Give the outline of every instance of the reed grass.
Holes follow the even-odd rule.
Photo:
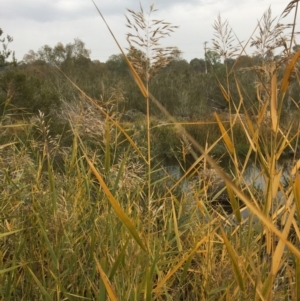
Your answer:
[[[4,300],[300,300],[300,260],[299,239],[300,189],[299,160],[291,160],[291,172],[283,182],[280,160],[285,150],[298,151],[299,124],[281,124],[283,102],[300,52],[292,55],[290,46],[284,49],[285,59],[277,66],[271,58],[262,68],[267,76],[257,78],[263,88],[258,92],[261,100],[256,119],[250,116],[244,107],[242,90],[237,77],[236,84],[240,99],[232,99],[229,85],[222,85],[219,78],[220,88],[228,104],[229,113],[225,120],[218,113],[213,116],[216,128],[212,139],[209,133],[204,142],[196,137],[197,125],[184,125],[174,119],[151,93],[143,74],[136,71],[137,57],[131,62],[121,49],[147,104],[156,105],[166,117],[168,124],[150,123],[150,110],[147,110],[147,142],[136,136],[140,128],[130,129],[86,94],[67,77],[67,81],[80,92],[81,98],[76,106],[70,108],[60,117],[68,120],[73,141],[71,148],[60,146],[61,137],[51,137],[49,130],[51,121],[47,121],[42,113],[30,120],[1,126],[1,140],[6,142],[0,146],[1,179],[0,254],[0,297]],[[153,164],[152,135],[159,127],[168,127],[171,123],[180,143],[177,155],[181,171],[180,177],[174,177],[164,166]],[[228,23],[223,23],[220,16],[215,24],[216,36],[225,41],[221,47],[215,39],[215,50],[224,56],[233,56],[239,48],[231,48],[232,38]],[[277,27],[272,31],[271,12],[269,9],[263,19],[268,26],[260,24],[259,32],[264,38],[263,46],[256,41],[253,45],[266,53],[275,50],[271,35],[277,37],[281,27]],[[245,180],[244,172],[252,157],[257,163],[267,185],[262,188],[254,187]],[[221,142],[231,170],[225,172],[211,155]],[[225,194],[231,209],[231,214],[212,204]],[[129,10],[135,21],[128,21],[131,26],[136,22],[143,26],[144,11],[141,6],[139,14]],[[297,11],[298,1],[291,1],[282,16]],[[237,150],[242,134],[245,155],[242,161]],[[187,153],[194,158],[194,163],[189,166],[185,165]],[[60,157],[61,169],[54,168],[56,157]],[[279,76],[279,69],[285,69],[283,77]],[[292,27],[291,45],[295,31]],[[227,69],[227,76],[235,71]],[[195,132],[189,130],[190,126],[195,127]],[[149,10],[154,13],[154,5]],[[171,24],[157,23],[162,26]]]

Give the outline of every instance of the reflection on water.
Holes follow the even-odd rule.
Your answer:
[[[244,174],[244,178],[247,184],[255,187],[258,189],[264,189],[266,185],[266,181],[260,168],[255,165],[254,163],[250,163],[246,169]]]
[[[266,191],[269,179],[268,178],[260,165],[254,161],[249,161],[243,175],[244,181],[249,188],[253,187],[255,191],[260,191],[262,202]],[[182,177],[183,173],[179,165],[172,165],[163,167],[163,172],[159,175],[168,178],[169,187],[173,186],[176,181]],[[277,172],[282,172],[281,178],[280,180],[283,187],[284,187],[288,184],[290,180],[291,172],[293,161],[289,159],[279,161],[277,168],[276,167]],[[194,204],[194,195],[192,192],[193,186],[191,181],[194,181],[195,177],[191,180],[184,179],[181,183],[180,187],[184,193],[191,196],[191,203],[189,204]],[[279,204],[284,205],[286,196],[279,190],[277,194],[273,199],[273,210],[277,209]],[[250,215],[247,210],[248,209],[244,209],[242,214],[244,218]],[[200,170],[197,176],[201,178],[201,172]],[[226,188],[225,191],[222,195],[223,198],[226,193]],[[218,187],[218,190],[222,189],[222,185]],[[227,168],[228,175],[230,173]],[[223,187],[226,185],[223,183]]]
[[[263,190],[266,188],[267,182],[268,180],[263,170],[259,165],[253,161],[249,161],[247,166],[243,175],[245,181],[247,185],[255,187],[256,189]],[[175,181],[179,180],[182,177],[183,173],[179,165],[171,165],[162,167],[162,169],[159,173],[159,177],[169,177]],[[285,186],[289,180],[292,167],[292,160],[282,160],[278,163],[277,170],[278,172],[282,169],[281,183]],[[186,187],[186,181],[183,181]],[[200,173],[201,175],[201,170]]]
[[[249,162],[247,167],[243,176],[245,181],[249,186],[261,191],[263,195],[265,195],[269,179],[266,175],[262,168],[254,162]],[[276,170],[278,173],[282,172],[280,180],[281,185],[284,187],[288,184],[290,180],[292,167],[293,163],[291,159],[282,160],[278,162]],[[285,205],[287,196],[283,192],[278,189],[277,194],[272,200],[271,212],[276,212],[280,206]],[[241,212],[243,219],[249,217],[249,211],[246,207]]]
[[[266,177],[262,169],[258,164],[253,161],[249,161],[247,166],[243,175],[245,181],[247,185],[252,186],[260,190],[264,190],[266,187],[268,179]],[[168,166],[164,166],[161,171],[159,175],[162,176],[168,176],[172,179],[176,181],[182,177],[183,173],[179,165],[170,165]],[[282,160],[278,163],[277,170],[278,172],[282,169],[281,183],[284,185],[286,184],[290,177],[290,173],[292,168],[292,160]],[[186,182],[184,182],[184,186],[186,186]]]
[[[258,167],[260,166],[253,161],[248,163],[248,165],[243,176],[247,184],[252,186],[258,189],[263,190],[266,188],[267,182],[268,179],[265,178],[264,173],[260,167]],[[282,168],[282,170],[281,182],[284,186],[288,180],[290,176],[291,168],[291,160],[283,160],[278,163],[277,171],[279,172]]]

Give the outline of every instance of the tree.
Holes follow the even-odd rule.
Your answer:
[[[27,64],[31,64],[37,61],[38,59],[39,61],[39,54],[33,51],[34,50],[29,50],[29,52],[23,56],[23,61]]]
[[[234,66],[234,65],[236,61],[236,60],[232,58],[229,58],[224,60],[224,65],[228,66],[226,67],[230,69]]]
[[[195,58],[190,61],[190,65],[194,72],[201,73],[205,73],[206,68],[205,67],[205,61],[206,60],[202,59]]]
[[[45,45],[40,48],[37,53],[32,50],[29,51],[27,55],[26,53],[23,58],[26,63],[32,63],[35,61],[40,60],[44,61],[48,63],[53,63],[59,66],[64,63],[76,60],[82,58],[89,59],[91,51],[85,48],[85,43],[77,38],[73,43],[69,43],[65,45],[59,42],[53,48],[49,45]]]
[[[0,114],[5,114],[6,110],[19,114],[37,113],[39,110],[44,112],[47,116],[49,114],[52,108],[57,108],[60,104],[59,96],[53,88],[52,84],[36,75],[32,74],[29,76],[23,71],[18,68],[13,69],[9,68],[2,73],[0,84],[0,89],[4,94],[0,100]]]
[[[106,66],[109,71],[114,73],[121,74],[127,74],[128,68],[127,64],[122,54],[117,54],[119,55],[114,54],[116,55],[111,55],[106,62]]]
[[[7,35],[6,38],[0,38],[0,43],[2,43],[2,49],[4,49],[0,51],[0,67],[2,67],[8,64],[7,60],[12,54],[12,63],[15,64],[16,64],[15,53],[8,49],[8,45],[12,42],[13,42],[13,38],[11,36]],[[2,36],[3,32],[3,31],[0,27],[0,37]]]
[[[211,65],[215,67],[219,65],[221,62],[221,58],[219,54],[215,51],[211,50],[207,50],[206,55],[206,59]]]
[[[235,69],[237,70],[243,68],[249,68],[254,66],[254,64],[253,60],[250,56],[244,55],[242,55],[238,57],[236,62],[235,65]]]

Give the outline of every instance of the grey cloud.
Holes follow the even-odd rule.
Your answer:
[[[6,20],[11,19],[25,19],[41,23],[46,22],[54,22],[58,20],[63,20],[70,21],[83,18],[95,16],[97,13],[92,1],[82,0],[77,0],[73,2],[62,0],[17,0],[13,1],[9,0],[1,0],[0,19]],[[105,1],[95,0],[96,4],[104,16],[122,15],[126,13],[126,7],[137,11],[139,8],[139,1],[135,0],[123,0]],[[157,0],[154,5],[161,10],[167,10],[179,4],[195,5],[200,4],[205,5],[213,0],[190,0],[186,1],[178,0]],[[143,1],[143,7],[146,11],[152,2],[153,1]]]
[[[70,21],[83,18],[95,16],[97,13],[92,1],[78,0],[71,5],[69,1],[59,0],[51,0],[53,1],[45,0],[29,0],[25,1],[17,0],[12,2],[11,0],[2,0],[0,12],[0,19],[25,19],[41,23],[46,22],[50,22],[59,20]],[[125,7],[130,7],[131,1],[121,1],[107,2],[103,5],[99,0],[95,2],[102,13],[107,16],[124,14],[125,10]]]
[[[71,20],[75,18],[77,19],[80,15],[84,15],[91,14],[93,10],[93,7],[88,8],[86,2],[80,1],[75,7],[64,5],[64,1],[48,1],[44,0],[36,1],[32,0],[26,1],[15,1],[3,0],[6,1],[1,4],[2,8],[0,12],[0,19],[25,19],[38,22],[49,22],[59,20]]]

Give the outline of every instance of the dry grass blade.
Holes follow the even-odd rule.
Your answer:
[[[226,185],[227,190],[229,198],[233,212],[236,218],[239,223],[241,222],[241,215],[239,205],[230,186],[228,185]]]
[[[230,96],[221,83],[219,81],[219,86],[223,95],[225,99],[229,104],[230,101]]]
[[[295,152],[295,151],[291,143],[293,140],[293,138],[290,139],[288,138],[291,131],[293,127],[293,124],[291,124],[286,133],[283,132],[279,130],[281,135],[282,135],[282,140],[278,150],[276,154],[276,160],[279,160],[281,157],[284,150],[288,145],[292,151]]]
[[[286,68],[282,82],[281,87],[281,91],[284,95],[285,94],[289,86],[289,81],[291,73],[300,55],[300,50],[298,50],[287,67]]]
[[[300,216],[300,175],[298,171],[295,176],[295,180],[293,185],[294,195],[295,204],[296,204],[298,220],[299,220]]]
[[[245,290],[245,287],[244,280],[239,267],[237,259],[237,256],[232,247],[227,237],[225,232],[221,226],[221,228],[222,236],[231,260],[235,277],[238,284],[242,292],[246,291]]]
[[[1,144],[0,149],[2,149],[9,146],[16,144],[16,142],[11,142],[13,143],[8,143],[4,145],[2,145]],[[18,126],[22,126],[24,125],[20,125]]]
[[[254,134],[253,124],[251,120],[247,114],[246,115],[247,125],[245,125],[243,120],[240,115],[238,115],[241,126],[242,125],[244,132],[245,133],[249,143],[254,152],[257,152],[257,148],[258,149],[255,145],[255,140],[251,138],[250,134],[252,134],[254,137],[255,132]],[[252,133],[249,133],[249,129],[250,131]]]
[[[190,253],[183,257],[167,274],[163,279],[159,281],[156,287],[153,291],[154,292],[159,292],[160,290],[166,283],[177,271],[179,269],[183,266],[185,262],[191,258],[195,253],[199,247],[203,244],[208,241],[209,237],[210,236],[206,236],[199,242],[196,245],[190,252]],[[213,233],[212,231],[211,236]]]
[[[298,171],[300,168],[300,159],[299,159],[294,166],[291,172],[291,175],[295,175]]]
[[[173,218],[174,230],[177,244],[178,248],[179,251],[181,252],[183,250],[180,239],[180,235],[179,233],[177,219],[174,203],[173,198],[172,201],[172,208]]]
[[[96,263],[98,271],[100,275],[105,287],[110,299],[110,300],[114,301],[118,301],[119,300],[116,295],[110,282],[108,278],[104,272],[98,260],[97,259],[95,253],[94,255],[94,259]]]
[[[279,172],[275,173],[271,182],[272,196],[272,198],[275,198],[277,196],[279,189],[280,183],[281,185],[282,169],[280,169]]]
[[[271,82],[271,95],[270,102],[271,100],[270,107],[270,111],[272,124],[272,128],[274,132],[276,132],[278,124],[277,107],[277,76],[276,72],[274,72]]]
[[[114,197],[105,183],[101,175],[99,174],[94,165],[89,159],[85,154],[85,156],[86,160],[91,169],[93,173],[97,179],[104,192],[118,217],[128,230],[132,236],[140,246],[143,250],[147,252],[147,250],[142,241],[138,233],[133,224],[129,218],[125,213],[122,208]]]
[[[272,272],[274,276],[275,276],[280,268],[280,263],[284,250],[285,245],[283,241],[281,239],[278,244],[272,257]],[[292,223],[292,222],[294,218],[295,209],[295,205],[294,205],[290,212],[288,219],[286,222],[284,229],[282,233],[287,239]]]
[[[4,233],[0,233],[0,238],[2,238],[6,236],[14,234],[24,230],[25,229],[18,229],[20,230],[16,230]]]
[[[217,121],[222,134],[222,136],[226,145],[227,148],[231,154],[234,154],[235,150],[234,146],[229,136],[220,119],[217,113],[214,113],[215,117]]]
[[[268,105],[268,102],[264,102],[264,103],[261,109],[258,114],[257,120],[257,124],[260,125],[264,119],[265,118]]]
[[[277,185],[274,185],[273,181],[276,174],[275,165],[275,156],[271,157],[269,161],[270,161],[268,168],[269,174],[268,181],[266,189],[266,198],[263,211],[266,216],[268,216],[271,208],[272,204],[273,191],[277,191],[272,187]]]

